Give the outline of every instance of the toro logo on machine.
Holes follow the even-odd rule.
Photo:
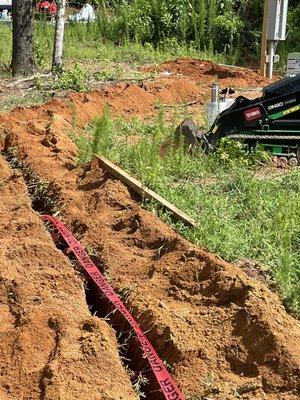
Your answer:
[[[256,107],[245,111],[244,114],[246,121],[251,121],[259,119],[262,115],[260,109],[257,107]]]

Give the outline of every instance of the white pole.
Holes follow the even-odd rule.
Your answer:
[[[58,0],[57,3],[58,9],[56,17],[55,32],[54,45],[53,54],[53,58],[52,71],[55,72],[60,71],[62,67],[62,54],[63,50],[64,30],[64,19],[66,3],[66,0]]]
[[[275,50],[276,42],[272,40],[269,41],[269,42],[268,67],[268,75],[269,79],[272,79],[273,77],[274,62]]]

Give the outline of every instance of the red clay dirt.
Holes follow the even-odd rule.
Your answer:
[[[76,274],[68,259],[55,246],[37,213],[32,210],[26,187],[20,172],[11,170],[6,162],[0,157],[0,237],[1,241],[0,258],[1,262],[0,279],[1,322],[0,329],[0,396],[1,400],[30,400],[79,399],[92,400],[137,399],[127,375],[120,361],[115,333],[106,322],[90,315],[85,299],[82,279]]]
[[[99,90],[95,90],[87,94],[83,93],[70,94],[64,99],[56,99],[48,103],[46,107],[42,105],[28,109],[18,108],[10,115],[20,121],[24,120],[34,123],[34,129],[39,129],[39,120],[45,118],[49,113],[55,114],[57,118],[64,118],[56,124],[62,129],[65,123],[70,127],[76,115],[76,123],[83,125],[89,122],[92,118],[101,114],[105,103],[109,106],[113,115],[124,115],[125,117],[138,116],[145,118],[155,114],[159,105],[185,105],[190,102],[194,103],[193,112],[197,114],[197,109],[202,113],[201,106],[210,96],[211,84],[216,81],[216,71],[221,71],[219,80],[222,87],[230,86],[236,88],[253,89],[254,87],[267,85],[269,81],[259,76],[256,72],[243,69],[232,70],[232,68],[223,67],[211,62],[191,59],[179,59],[171,62],[165,63],[158,67],[146,67],[149,69],[170,70],[176,73],[181,72],[180,76],[161,77],[144,81],[138,84],[126,83],[105,86]],[[31,113],[34,109],[34,121],[25,115]]]
[[[218,80],[220,84],[225,87],[229,86],[238,88],[239,87],[246,87],[265,86],[270,81],[258,74],[257,71],[244,68],[223,66],[210,61],[207,61],[190,58],[179,58],[179,59],[163,63],[158,66],[150,66],[143,69],[150,72],[169,72],[173,74],[177,74],[192,78],[199,82],[204,82],[210,84]]]
[[[13,149],[20,162],[29,167],[45,182],[50,182],[55,190],[62,218],[84,244],[92,248],[100,266],[116,290],[126,296],[126,302],[148,335],[161,357],[172,367],[173,375],[185,393],[192,399],[202,396],[212,399],[237,399],[239,394],[242,399],[297,400],[300,394],[300,329],[299,322],[287,314],[278,297],[262,283],[248,277],[241,269],[224,261],[205,250],[191,244],[151,213],[141,209],[137,197],[120,182],[113,179],[99,167],[97,160],[83,167],[75,167],[76,147],[67,134],[75,117],[79,125],[84,125],[95,115],[102,112],[103,105],[108,101],[114,113],[142,114],[143,102],[132,102],[132,106],[124,103],[136,93],[146,94],[148,101],[145,108],[146,116],[154,112],[157,96],[150,92],[155,89],[151,84],[149,88],[121,85],[88,94],[73,95],[64,101],[54,101],[43,106],[16,110],[0,118],[3,153]],[[44,232],[41,224],[36,221],[29,233],[32,238],[37,237],[40,243],[47,243],[55,256],[55,264],[61,272],[63,265],[69,265],[63,255],[55,250],[48,234]],[[21,358],[24,353],[31,354],[34,344],[25,342],[23,351],[7,341],[7,347]],[[7,243],[15,241],[23,248],[24,237],[15,228],[7,233]],[[136,369],[145,368],[144,359],[140,361],[135,341],[131,346],[131,353]],[[49,277],[43,269],[44,262],[36,247],[35,256],[41,272],[38,282]],[[70,289],[63,286],[59,289],[66,305],[73,306]],[[64,329],[76,328],[81,311],[75,315],[72,311]],[[18,274],[26,276],[31,261],[18,264]],[[89,360],[90,368],[98,368],[102,353]],[[52,291],[63,279],[63,275],[55,273],[58,282],[48,279]],[[8,397],[7,383],[11,379],[6,372],[6,383],[0,381],[2,392]],[[159,393],[148,390],[146,399],[159,400]],[[106,346],[115,354],[115,341],[113,334]],[[22,380],[21,388],[29,393],[32,389],[31,383]],[[23,217],[25,221],[34,221],[34,213],[27,210]],[[13,180],[8,193],[4,192],[4,197],[15,196]],[[126,386],[124,382],[124,399],[131,398]],[[95,383],[95,390],[102,391],[102,382]],[[39,328],[42,334],[50,329],[42,324]],[[19,363],[17,370],[24,374],[25,367]],[[78,379],[78,371],[74,365],[73,376]],[[77,335],[72,333],[69,344],[72,353],[72,338]],[[31,287],[25,280],[24,291]],[[82,294],[82,289],[78,286],[78,299]],[[112,390],[111,399],[119,399]],[[28,327],[36,326],[29,320]],[[68,399],[78,399],[75,394]],[[120,367],[117,357],[114,362]],[[17,185],[16,193],[21,192]]]

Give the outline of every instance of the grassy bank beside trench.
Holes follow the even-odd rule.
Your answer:
[[[162,113],[151,124],[135,119],[129,122],[121,118],[113,119],[106,112],[103,117],[93,122],[82,135],[72,135],[78,146],[78,163],[85,163],[95,154],[103,154],[195,219],[197,223],[197,229],[189,229],[180,224],[175,225],[186,238],[197,244],[205,247],[229,261],[234,262],[245,259],[253,260],[267,270],[269,275],[274,279],[280,289],[285,304],[296,313],[300,312],[300,180],[300,172],[299,168],[284,171],[262,165],[249,158],[237,147],[229,151],[224,148],[217,154],[206,156],[199,150],[198,154],[187,155],[182,148],[176,151],[170,150],[162,157],[160,153],[161,146],[167,137],[172,138],[176,123],[166,123]],[[170,222],[169,216],[159,210],[152,204],[148,205],[151,209]]]

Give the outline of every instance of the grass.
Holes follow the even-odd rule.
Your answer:
[[[249,161],[245,155],[235,160],[224,157],[224,152],[206,157],[201,153],[193,155],[186,154],[181,147],[178,151],[171,150],[163,157],[159,156],[161,145],[167,137],[172,138],[176,120],[166,123],[162,112],[151,124],[135,119],[128,121],[121,118],[112,119],[106,111],[103,117],[93,122],[82,135],[76,137],[78,148],[78,163],[85,163],[95,154],[103,154],[190,215],[197,221],[197,229],[189,229],[180,224],[176,225],[185,237],[232,262],[243,259],[251,259],[266,267],[280,288],[284,301],[290,309],[300,313],[300,256],[299,252],[300,240],[300,171],[296,168],[281,175],[276,172]],[[156,208],[152,207],[158,213],[162,213]]]
[[[51,98],[51,94],[44,92],[42,93],[38,91],[32,91],[28,92],[24,91],[19,91],[18,94],[16,89],[14,92],[7,95],[2,99],[1,98],[0,114],[4,113],[15,108],[19,106],[28,107],[33,105],[37,105],[45,102]]]
[[[206,59],[214,58],[215,61],[226,62],[226,59],[222,55],[214,56],[209,52],[200,52],[193,48],[186,45],[180,45],[175,41],[169,41],[162,46],[155,48],[150,42],[143,45],[137,42],[124,42],[117,44],[104,38],[99,35],[97,22],[94,24],[67,24],[65,28],[64,57],[66,68],[73,66],[75,62],[79,65],[85,67],[88,71],[99,75],[99,79],[122,79],[136,77],[136,70],[142,65],[149,64],[158,63],[175,58],[188,56]],[[35,22],[35,50],[37,62],[41,70],[48,71],[51,67],[54,26],[43,21]],[[11,59],[11,47],[12,33],[10,27],[4,25],[0,25],[0,71],[2,75],[8,76]],[[137,77],[144,77],[139,73]]]
[[[149,64],[155,64],[180,57],[195,57],[203,59],[213,59],[220,62],[227,61],[222,55],[218,56],[207,52],[200,52],[191,47],[180,45],[175,41],[170,41],[156,48],[148,42],[144,45],[137,42],[124,42],[116,44],[100,36],[97,24],[66,24],[65,31],[64,54],[64,72],[58,81],[51,76],[35,78],[30,89],[17,87],[9,93],[1,96],[0,114],[21,105],[26,106],[44,102],[51,98],[51,91],[71,90],[80,91],[86,90],[103,82],[108,82],[130,80],[140,80],[155,76],[155,73],[141,70],[140,67]],[[51,68],[54,26],[44,21],[35,22],[35,56],[41,73],[49,72]],[[12,32],[9,26],[0,24],[0,73],[2,77],[4,88],[6,83],[10,84],[11,75],[10,71]]]

